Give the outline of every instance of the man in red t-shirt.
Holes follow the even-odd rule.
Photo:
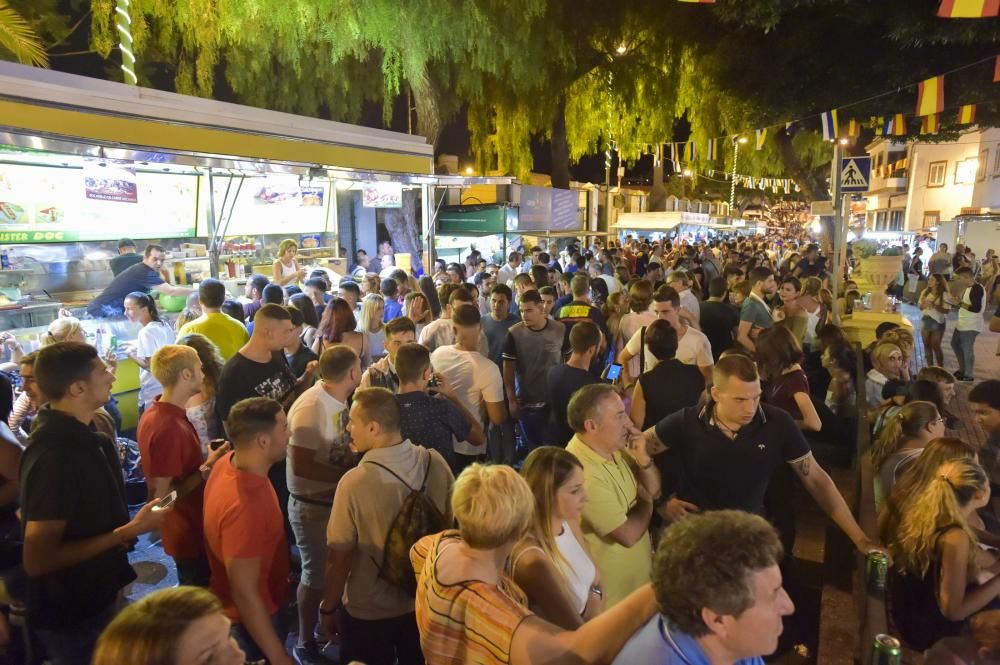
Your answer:
[[[212,472],[205,489],[204,504],[204,531],[211,576],[210,588],[221,600],[225,613],[233,622],[232,634],[246,654],[248,662],[266,658],[270,665],[295,665],[284,648],[285,630],[278,628],[279,611],[287,595],[289,566],[283,518],[276,494],[268,479],[268,469],[285,457],[289,434],[285,413],[278,402],[270,398],[256,397],[239,401],[230,409],[226,426],[234,451],[224,456]]]
[[[163,387],[163,394],[143,413],[137,432],[141,455],[141,463],[149,490],[149,499],[162,498],[172,491],[178,492],[174,509],[165,516],[160,531],[165,552],[174,558],[180,584],[207,587],[209,583],[209,569],[205,554],[202,520],[204,480],[213,464],[226,450],[216,450],[206,461],[196,430],[187,419],[184,404],[201,390],[204,377],[199,356],[192,347],[167,344],[156,351],[150,359],[150,371]]]

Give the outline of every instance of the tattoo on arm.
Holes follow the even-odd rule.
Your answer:
[[[811,468],[811,456],[808,456],[798,461],[793,463],[800,476],[805,477],[809,475]]]

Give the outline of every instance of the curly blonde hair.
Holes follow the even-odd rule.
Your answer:
[[[986,473],[978,464],[968,459],[957,459],[942,464],[926,488],[903,514],[895,538],[889,541],[889,548],[896,566],[923,577],[937,557],[937,540],[942,531],[951,528],[960,528],[970,540],[968,567],[969,576],[973,578],[978,569],[976,558],[978,540],[962,512],[962,508],[968,505],[975,495],[988,487]]]
[[[916,437],[921,430],[940,417],[937,407],[933,403],[926,401],[914,401],[905,405],[896,413],[890,417],[871,448],[873,466],[877,472],[887,459],[894,453],[898,451],[900,447],[906,440]]]

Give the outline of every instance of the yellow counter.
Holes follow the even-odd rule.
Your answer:
[[[137,426],[138,416],[139,366],[127,356],[119,360],[116,373],[116,379],[112,387],[112,395],[117,399],[122,421],[122,430],[128,430]]]
[[[863,348],[876,340],[875,329],[884,322],[892,322],[913,332],[912,323],[900,313],[855,312],[854,314],[841,318],[841,327],[848,340],[860,343]]]

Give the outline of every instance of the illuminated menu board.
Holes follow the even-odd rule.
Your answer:
[[[213,181],[216,223],[224,226],[228,220],[225,232],[226,236],[251,235],[319,233],[326,230],[332,191],[328,182],[302,180],[296,175],[271,175],[267,176],[239,177],[216,176]],[[199,218],[198,236],[208,236],[206,221],[207,210],[203,210]],[[208,198],[206,194],[203,198],[203,208],[207,208]],[[203,183],[203,192],[207,192],[207,186]]]
[[[138,238],[187,238],[195,236],[198,207],[198,177],[194,175],[152,172],[136,172],[129,164],[107,161],[87,163],[84,168],[0,163],[0,244],[115,240],[123,237]]]

